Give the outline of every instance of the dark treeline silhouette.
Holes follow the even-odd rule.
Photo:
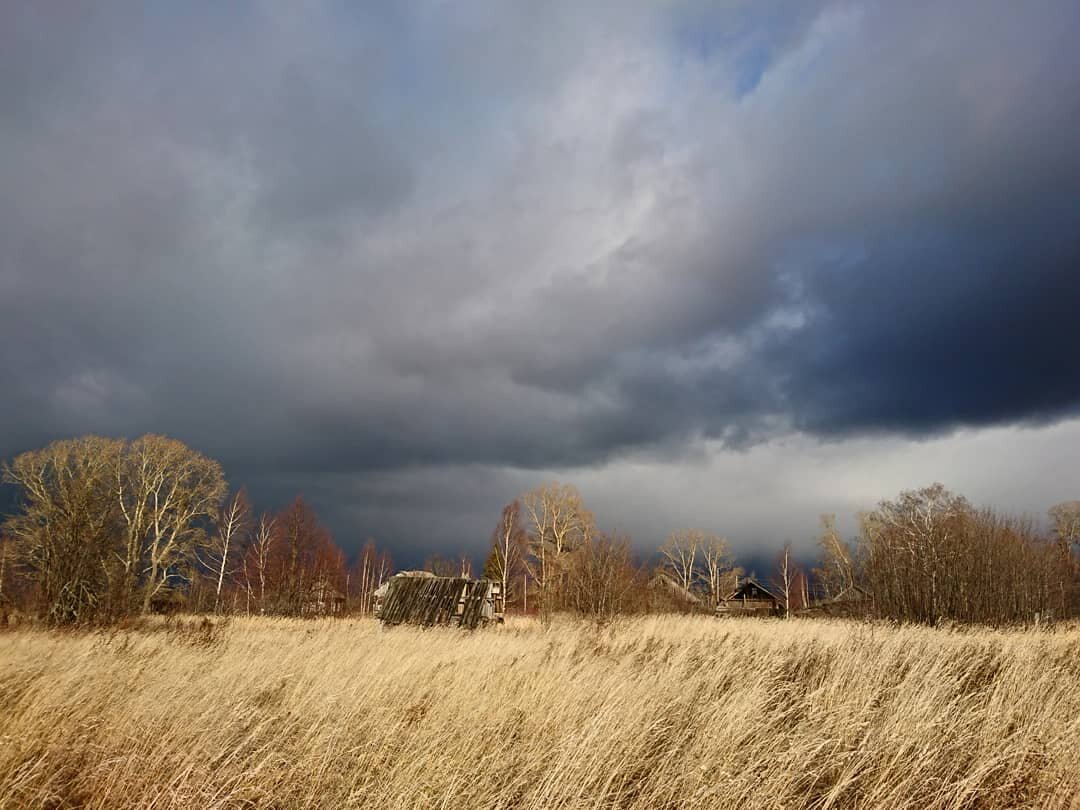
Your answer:
[[[4,464],[3,479],[17,489],[18,503],[0,531],[0,615],[32,615],[54,624],[108,622],[139,614],[180,610],[210,613],[310,616],[372,613],[375,592],[394,572],[391,556],[369,539],[351,564],[310,505],[300,496],[280,510],[255,514],[244,489],[230,494],[220,464],[173,439],[150,434],[131,441],[93,436],[58,441]],[[937,484],[884,501],[860,517],[858,537],[844,540],[832,516],[823,516],[818,565],[807,572],[786,543],[769,575],[751,578],[775,598],[777,616],[838,612],[933,625],[946,621],[998,624],[1080,617],[1080,501],[1053,507],[1050,532],[1042,532],[1030,521],[974,506]],[[491,536],[490,550],[480,575],[502,584],[509,612],[537,614],[545,620],[560,610],[602,619],[626,613],[672,611],[713,613],[733,594],[743,576],[722,536],[698,528],[673,531],[651,560],[635,557],[629,537],[599,531],[577,488],[553,482],[524,493],[502,510]],[[423,567],[439,576],[474,576],[470,557],[430,557]]]

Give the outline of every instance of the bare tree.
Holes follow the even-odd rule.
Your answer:
[[[318,580],[326,578],[327,551],[330,544],[328,534],[315,512],[302,496],[297,496],[287,509],[279,514],[275,522],[275,529],[279,536],[275,541],[274,579],[274,606],[276,611],[293,615],[300,615],[308,592]]]
[[[777,559],[776,576],[774,583],[782,599],[785,618],[790,618],[792,607],[792,601],[795,596],[795,584],[798,578],[797,567],[792,559],[790,543],[785,543]]]
[[[245,558],[245,577],[249,594],[252,589],[249,574],[249,569],[254,569],[258,578],[259,596],[258,601],[260,614],[264,614],[266,610],[266,595],[269,571],[274,551],[274,542],[276,538],[276,517],[264,512],[260,517],[254,533],[254,538],[250,549]]]
[[[423,569],[439,577],[456,577],[460,575],[460,560],[446,558],[437,553],[428,557],[424,562]]]
[[[215,512],[226,489],[220,465],[174,440],[159,436],[145,436],[132,442],[90,436],[54,443],[42,450],[22,455],[6,468],[6,479],[20,487],[24,508],[9,523],[17,546],[27,552],[30,573],[42,583],[47,615],[56,621],[79,620],[91,614],[116,616],[137,608],[148,612],[152,599],[193,563],[195,544],[204,531],[201,523]]]
[[[243,554],[243,546],[251,527],[251,508],[244,489],[240,489],[235,495],[227,500],[214,516],[214,531],[208,536],[208,541],[199,551],[200,562],[211,572],[214,578],[214,613],[219,612],[221,605],[221,595],[227,576],[232,576],[236,569],[236,562]]]
[[[664,559],[664,566],[671,574],[676,583],[689,595],[695,581],[701,576],[700,561],[700,554],[705,541],[705,533],[697,529],[683,529],[671,533],[661,547],[660,552]]]
[[[1075,500],[1061,503],[1052,507],[1049,511],[1055,534],[1062,542],[1069,544],[1080,544],[1080,501]]]
[[[264,514],[256,527],[244,564],[248,590],[254,590],[253,577],[257,579],[259,612],[298,615],[308,612],[338,612],[344,609],[349,578],[343,554],[314,511],[299,495],[287,508],[272,516]]]
[[[501,584],[503,598],[507,599],[515,572],[520,568],[522,551],[527,539],[527,533],[522,525],[520,501],[515,500],[503,508],[499,521],[492,534],[490,552],[484,568],[483,575]]]
[[[919,490],[903,492],[896,501],[882,501],[876,511],[863,516],[863,535],[871,569],[877,579],[873,585],[876,598],[895,599],[904,618],[934,624],[943,616],[943,578],[952,565],[960,548],[960,530],[965,516],[972,511],[966,500],[949,492],[939,483]]]
[[[387,550],[378,555],[375,570],[375,576],[376,590],[386,580],[390,578],[394,572],[394,568],[391,555]]]
[[[726,592],[730,592],[729,587],[734,569],[734,563],[726,540],[718,535],[711,534],[703,536],[699,548],[700,552],[701,566],[700,576],[706,587],[710,600],[711,606],[714,610],[724,597]]]
[[[835,515],[827,514],[821,516],[822,531],[818,541],[820,552],[819,567],[813,570],[814,577],[827,597],[835,597],[851,589],[855,584],[855,570],[852,553],[841,537],[836,525]]]
[[[568,595],[570,606],[579,613],[602,619],[609,618],[625,611],[638,574],[634,567],[628,538],[599,533],[589,537],[575,552],[575,561],[568,578]]]
[[[1030,520],[1002,515],[989,509],[975,510],[966,500],[937,485],[903,493],[894,501],[883,501],[875,511],[862,517],[860,565],[877,613],[890,618],[934,624],[945,618],[965,622],[996,623],[1038,620],[1069,609],[1069,573],[1062,564],[1060,544],[1038,532]]]
[[[560,596],[562,579],[566,576],[565,556],[583,544],[592,535],[594,524],[592,515],[584,506],[579,491],[571,485],[552,483],[527,492],[519,498],[530,522],[528,550],[525,560],[531,576],[539,587],[541,615],[547,617]]]
[[[0,605],[4,604],[7,598],[5,594],[5,584],[6,584],[10,567],[8,560],[11,555],[10,550],[11,542],[6,535],[0,534]]]
[[[1055,505],[1049,511],[1057,544],[1057,551],[1061,570],[1059,587],[1061,616],[1075,615],[1080,606],[1080,562],[1074,552],[1074,548],[1080,548],[1080,501],[1074,500]]]
[[[205,535],[198,521],[212,518],[220,507],[227,486],[219,463],[202,455],[176,440],[156,435],[147,435],[136,440],[119,456],[116,476],[118,504],[126,527],[125,591],[133,587],[137,578],[142,584],[141,612],[149,613],[153,598],[167,588],[180,567],[192,560],[197,545]]]
[[[391,573],[392,565],[389,554],[385,552],[379,552],[374,541],[369,539],[361,551],[356,564],[354,581],[356,585],[357,604],[355,609],[362,615],[366,615],[372,612],[374,599],[374,593]]]
[[[124,445],[118,440],[89,436],[76,439],[57,441],[40,450],[25,452],[3,467],[3,480],[17,487],[20,500],[16,513],[8,519],[5,529],[26,572],[38,584],[42,612],[52,622],[73,622],[93,619],[113,610],[108,602],[118,577],[116,531],[117,506],[112,494],[112,469]]]

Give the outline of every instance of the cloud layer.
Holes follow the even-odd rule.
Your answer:
[[[938,436],[963,427],[1054,423],[1080,410],[1075,303],[1080,297],[1080,59],[1073,45],[1080,18],[1075,3],[969,2],[949,4],[862,2],[787,4],[500,4],[424,2],[378,10],[326,3],[54,10],[29,2],[0,10],[0,456],[70,433],[167,431],[222,459],[233,480],[250,482],[269,499],[291,490],[363,494],[324,496],[340,534],[404,535],[418,547],[474,537],[480,521],[459,496],[519,471],[523,481],[583,467],[612,474],[646,456],[677,468],[687,457],[799,441]],[[442,502],[436,527],[418,519]]]

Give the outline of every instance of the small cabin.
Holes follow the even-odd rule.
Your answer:
[[[783,615],[784,600],[771,589],[754,578],[746,578],[724,599],[717,606],[717,615],[776,616]]]
[[[504,618],[504,600],[501,583],[489,580],[458,577],[439,577],[429,573],[408,571],[394,576],[375,591],[375,615],[385,624],[412,624],[424,626],[445,625],[471,629],[493,622],[501,623]]]
[[[329,616],[340,615],[344,613],[346,604],[346,596],[324,580],[313,583],[313,584],[305,595],[301,605],[301,615],[308,616]]]

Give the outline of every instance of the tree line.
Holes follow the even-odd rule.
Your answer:
[[[757,579],[775,594],[784,617],[804,611],[828,612],[843,606],[843,613],[934,625],[944,621],[998,624],[1080,617],[1080,501],[1065,502],[1050,509],[1050,532],[1041,532],[1032,520],[974,507],[965,499],[938,484],[905,492],[860,515],[858,536],[844,540],[832,515],[823,516],[816,565],[807,570],[798,561],[789,542],[782,546],[772,570]],[[697,528],[671,532],[653,560],[637,561],[626,537],[600,532],[575,487],[552,483],[530,491],[505,507],[493,533],[484,576],[501,581],[509,602],[526,608],[530,601],[542,617],[560,609],[595,615],[675,609],[714,612],[735,590],[745,571],[737,565],[725,537]]]
[[[255,513],[244,489],[230,492],[220,465],[175,439],[150,434],[131,441],[93,436],[53,442],[45,448],[21,454],[3,467],[3,480],[18,490],[18,505],[0,530],[0,612],[16,608],[56,624],[110,621],[138,614],[179,609],[201,612],[287,615],[372,613],[375,591],[395,572],[391,555],[368,540],[351,564],[309,504],[300,496],[281,510]],[[823,516],[816,565],[805,570],[787,543],[762,581],[777,596],[784,615],[841,602],[856,593],[858,611],[877,617],[930,624],[947,620],[993,624],[1080,616],[1080,501],[1053,507],[1050,532],[1041,532],[1032,521],[979,508],[937,484],[884,501],[860,517],[857,537],[843,539],[833,516]],[[714,612],[745,576],[721,534],[694,528],[671,532],[654,556],[639,558],[626,535],[602,531],[575,486],[552,482],[523,493],[500,511],[481,576],[500,582],[510,609],[549,617],[560,610],[598,617],[671,610]],[[439,576],[473,576],[470,557],[429,557],[424,567]]]
[[[1080,616],[1080,500],[1063,503],[1051,508],[1049,533],[1041,532],[1032,520],[972,506],[966,499],[936,484],[922,489],[903,492],[897,499],[882,501],[876,510],[859,515],[860,533],[853,543],[842,542],[831,517],[825,519],[820,540],[821,564],[814,572],[827,596],[859,587],[872,597],[874,614],[888,618],[934,625],[944,620],[994,624]]]
[[[40,450],[25,452],[3,466],[3,480],[17,489],[19,506],[4,522],[0,534],[0,611],[18,607],[56,624],[112,621],[134,615],[183,609],[210,612],[239,612],[286,615],[345,610],[370,613],[373,591],[392,573],[392,558],[369,541],[352,567],[310,505],[300,496],[283,509],[255,515],[244,489],[230,493],[220,464],[174,439],[148,434],[132,441],[94,436],[57,441]]]

